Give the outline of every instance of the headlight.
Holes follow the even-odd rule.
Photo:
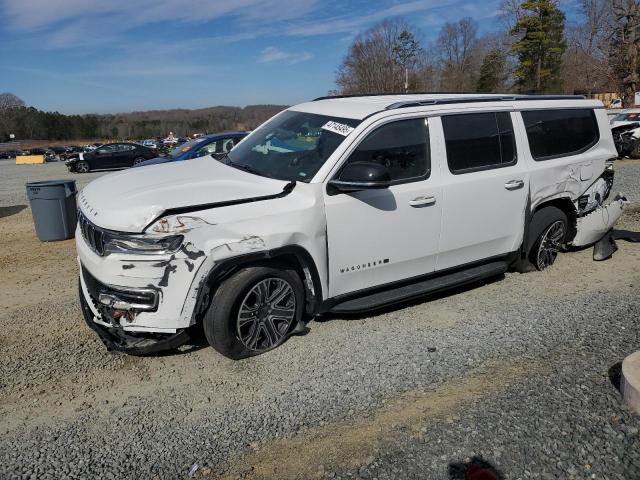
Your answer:
[[[178,250],[182,244],[184,238],[183,235],[175,235],[160,237],[132,236],[124,235],[114,235],[109,233],[105,235],[104,250],[105,254],[113,253],[134,254],[159,254],[172,253]]]

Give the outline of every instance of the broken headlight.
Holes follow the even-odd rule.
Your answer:
[[[182,244],[184,237],[181,235],[173,235],[161,237],[107,234],[104,243],[104,250],[105,254],[113,253],[132,254],[159,254],[172,253],[178,250]]]

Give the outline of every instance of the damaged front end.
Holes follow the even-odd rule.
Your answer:
[[[140,312],[151,312],[157,309],[160,292],[153,288],[144,288],[136,289],[115,287],[103,284],[94,278],[86,269],[82,268],[79,283],[79,293],[83,315],[88,326],[96,332],[108,350],[124,352],[131,355],[144,355],[176,348],[187,342],[189,338],[187,329],[181,329],[173,333],[144,332],[138,331],[133,332],[125,330],[126,323],[131,321]]]
[[[580,197],[576,203],[578,215],[576,222],[576,233],[571,243],[575,247],[583,247],[595,244],[594,253],[594,260],[604,260],[610,257],[616,250],[615,243],[606,240],[607,236],[622,215],[628,200],[619,192],[611,202],[605,205],[605,201],[609,198],[613,184],[613,165],[609,163],[601,177]]]

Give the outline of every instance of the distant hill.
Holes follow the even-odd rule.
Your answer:
[[[239,107],[219,106],[191,110],[187,109],[158,110],[115,114],[109,115],[96,115],[99,127],[97,133],[99,137],[128,138],[136,138],[162,136],[171,132],[180,136],[186,136],[195,133],[208,133],[231,130],[252,130],[269,118],[288,107],[280,105],[251,105],[243,108]]]
[[[0,142],[9,141],[9,134],[14,134],[16,139],[51,140],[70,140],[95,138],[106,139],[133,139],[166,136],[170,131],[179,136],[186,136],[195,133],[209,133],[233,130],[252,130],[269,118],[287,107],[282,105],[252,105],[243,107],[218,106],[200,109],[179,109],[110,114],[66,115],[56,112],[44,112],[33,107],[13,106],[3,108],[0,114]]]

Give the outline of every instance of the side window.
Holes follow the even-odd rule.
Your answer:
[[[219,139],[218,141],[212,142],[198,149],[196,153],[196,157],[205,156],[214,153],[219,153],[221,150],[221,143]]]
[[[420,118],[418,119],[402,120],[383,125],[372,132],[362,141],[348,159],[348,163],[367,161],[381,164],[387,167],[393,183],[401,183],[429,177],[431,163],[430,159],[429,136],[426,119]]]
[[[102,154],[106,154],[114,152],[114,145],[106,145],[101,147],[97,150]]]
[[[443,116],[442,121],[446,146],[448,166],[451,172],[455,174],[465,173],[514,165],[517,159],[513,127],[509,112],[459,114]]]
[[[599,139],[599,132],[597,122],[593,110],[587,109],[559,109],[555,110],[539,110],[523,111],[522,116],[525,126],[532,156],[534,160],[541,161],[581,153],[587,150],[597,143]]]

